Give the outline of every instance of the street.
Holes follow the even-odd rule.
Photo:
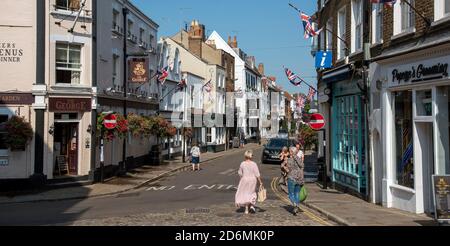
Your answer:
[[[280,173],[279,166],[269,164],[259,165],[263,178],[264,185],[268,192],[268,201],[258,205],[257,214],[246,215],[234,206],[234,196],[239,180],[237,171],[243,158],[243,151],[228,153],[223,157],[204,164],[200,172],[182,172],[157,181],[139,189],[117,195],[97,198],[51,202],[42,202],[4,205],[0,205],[0,225],[58,225],[117,226],[128,225],[132,226],[149,225],[166,225],[170,226],[189,225],[225,226],[236,225],[249,226],[253,225],[280,226],[311,226],[334,225],[334,223],[323,218],[318,214],[306,208],[296,217],[291,214],[287,196],[276,187],[277,179]],[[254,154],[256,163],[260,164],[262,148],[257,148]]]

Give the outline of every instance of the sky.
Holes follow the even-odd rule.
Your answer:
[[[291,3],[302,11],[310,15],[315,14],[317,0],[209,0],[133,0],[131,1],[160,26],[157,37],[166,36],[172,36],[182,29],[186,23],[190,24],[195,19],[206,26],[207,34],[211,34],[215,30],[227,41],[229,36],[237,36],[238,44],[241,49],[249,55],[256,57],[256,64],[264,63],[266,75],[277,77],[277,84],[290,93],[307,92],[309,88],[305,85],[298,87],[291,85],[287,79],[283,69],[284,65],[312,85],[317,85],[314,59],[311,55],[311,40],[303,38],[303,26],[299,16],[293,8],[289,7],[288,3]]]

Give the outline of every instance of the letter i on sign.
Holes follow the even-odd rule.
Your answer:
[[[327,56],[327,54],[328,53],[324,52],[322,58],[320,66],[323,67],[325,67],[326,64],[325,64]]]

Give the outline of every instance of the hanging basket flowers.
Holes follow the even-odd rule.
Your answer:
[[[106,128],[104,124],[105,118],[107,115],[103,114],[99,114],[97,120],[97,133],[102,134],[101,137],[102,137],[108,141],[112,141],[117,137],[122,138],[126,137],[127,134],[129,129],[128,128],[128,122],[123,115],[114,114],[116,115],[116,120],[117,124],[116,124],[115,128],[111,129]]]
[[[130,133],[135,137],[143,136],[145,135],[145,131],[146,123],[145,124],[146,119],[142,116],[132,113],[130,114],[129,114],[127,118],[128,120],[128,128]]]
[[[25,118],[17,116],[13,116],[6,122],[0,127],[4,127],[7,133],[4,138],[5,145],[12,151],[25,151],[26,147],[33,137],[33,130],[31,124],[25,120]]]

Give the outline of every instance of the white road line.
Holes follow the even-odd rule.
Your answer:
[[[229,175],[231,173],[232,174],[237,170],[235,169],[229,169],[225,171],[220,173],[222,175]]]

